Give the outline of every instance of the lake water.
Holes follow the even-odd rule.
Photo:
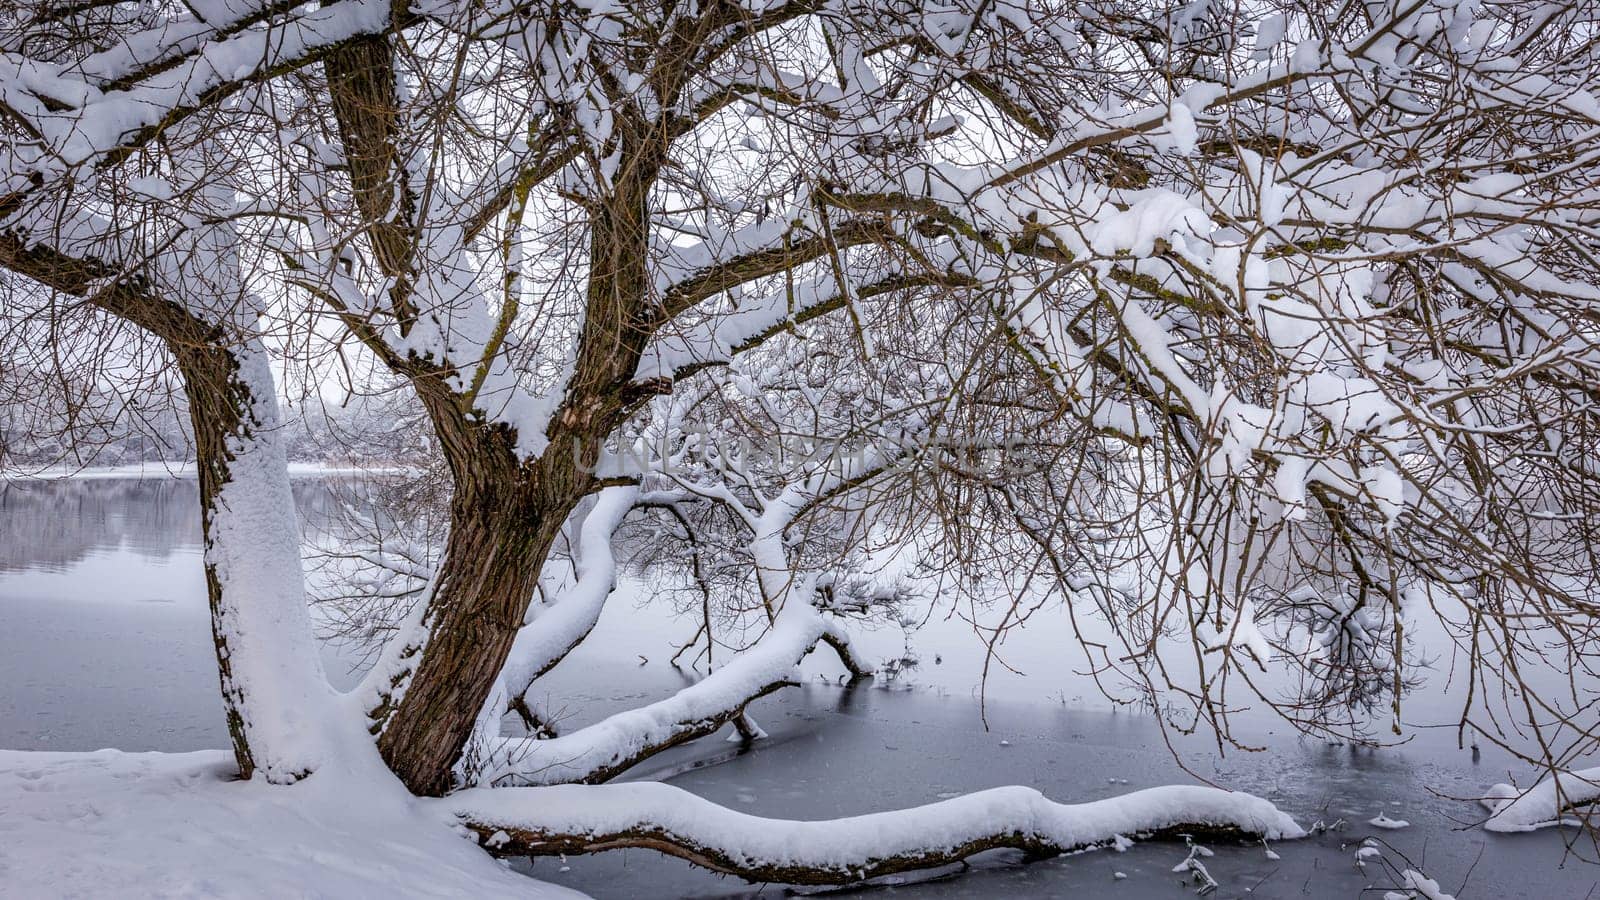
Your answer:
[[[1453,734],[1422,729],[1411,744],[1376,751],[1292,737],[1286,727],[1257,724],[1269,752],[1216,754],[1214,745],[1198,738],[1176,743],[1186,774],[1151,716],[1107,709],[1061,662],[1071,642],[1066,617],[1045,610],[1006,643],[1007,659],[1022,672],[996,674],[989,682],[986,730],[976,698],[982,644],[967,626],[936,621],[914,639],[923,665],[911,676],[839,688],[828,660],[812,662],[815,683],[758,701],[751,711],[770,736],[748,747],[714,736],[659,755],[624,777],[665,779],[719,803],[760,815],[818,819],[919,804],[975,789],[1015,783],[1033,785],[1059,801],[1079,801],[1198,777],[1269,797],[1304,823],[1341,823],[1321,835],[1272,847],[1216,846],[1207,866],[1220,883],[1214,897],[1380,897],[1395,884],[1394,870],[1378,862],[1356,867],[1353,853],[1364,837],[1379,837],[1392,864],[1423,870],[1460,898],[1600,898],[1593,842],[1572,830],[1496,836],[1473,826],[1482,813],[1468,798],[1522,770],[1487,746],[1480,757],[1455,748]],[[227,746],[206,615],[193,481],[167,478],[0,482],[0,748],[190,750]],[[694,631],[648,603],[645,587],[630,583],[612,599],[596,636],[539,683],[551,707],[568,711],[567,728],[672,692],[686,677],[667,665],[669,645]],[[967,871],[950,870],[866,890],[901,897],[1015,897],[1152,898],[1193,896],[1194,885],[1172,870],[1187,851],[1173,844],[1144,844],[1123,853],[1101,851],[1023,865],[1009,852],[981,855]],[[643,850],[536,862],[531,874],[606,898],[783,896],[782,889],[746,886]],[[294,491],[306,517],[323,516],[333,501],[324,483],[304,478]],[[902,635],[878,632],[860,639],[868,658],[899,656]],[[330,648],[325,657],[336,680],[352,683],[350,660]],[[1387,832],[1365,823],[1380,812],[1413,825]]]

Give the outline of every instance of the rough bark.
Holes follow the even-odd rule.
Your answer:
[[[538,571],[553,538],[560,517],[499,505],[491,499],[469,496],[453,501],[452,529],[443,564],[428,602],[427,642],[420,650],[399,702],[389,711],[378,742],[380,751],[397,776],[415,793],[436,796],[451,788],[451,772],[464,747],[483,702],[491,690],[531,597]]]
[[[422,616],[424,634],[399,673],[390,704],[373,711],[381,731],[377,745],[392,770],[415,794],[438,795],[452,787],[452,770],[471,735],[479,711],[492,689],[523,622],[545,559],[565,519],[584,487],[569,481],[564,490],[548,491],[536,472],[525,472],[516,462],[500,431],[481,436],[459,430],[452,439],[477,447],[447,450],[455,476],[449,537]],[[486,440],[502,446],[483,446]]]
[[[591,473],[598,448],[627,412],[625,392],[650,333],[643,323],[647,285],[644,267],[644,180],[610,199],[592,234],[596,271],[591,277],[585,318],[572,380],[547,432],[548,448],[536,459],[519,459],[512,430],[485,421],[439,373],[415,371],[408,373],[439,438],[454,481],[450,535],[424,611],[418,639],[404,653],[385,701],[373,711],[382,755],[404,784],[418,794],[437,795],[452,787],[454,769],[472,735],[477,716],[492,691],[532,599],[538,575],[564,521],[596,483]]]
[[[366,233],[380,270],[397,281],[389,293],[406,328],[405,320],[414,314],[409,301],[411,253],[414,235],[411,223],[416,213],[416,202],[402,178],[395,141],[398,119],[393,45],[387,34],[357,38],[330,55],[325,63],[331,101],[349,169],[353,198],[366,223]]]
[[[421,619],[420,633],[413,647],[406,648],[384,704],[373,711],[380,752],[399,778],[416,794],[438,795],[452,787],[453,770],[472,735],[478,715],[498,679],[534,595],[537,579],[562,525],[580,500],[594,488],[590,455],[598,445],[598,435],[553,442],[539,459],[523,462],[516,456],[514,435],[502,427],[485,425],[460,409],[458,397],[433,379],[414,380],[432,420],[454,479],[450,534]]]
[[[260,769],[270,781],[287,782],[303,777],[322,761],[332,694],[320,665],[303,591],[298,525],[282,447],[277,442],[277,403],[263,348],[251,337],[241,336],[233,348],[173,346],[185,386],[195,438],[209,606],[221,687],[230,734],[242,778]]]
[[[656,312],[649,305],[647,197],[660,163],[659,137],[624,136],[625,150],[610,194],[596,199],[590,233],[592,266],[572,377],[547,433],[548,449],[535,459],[520,459],[511,429],[486,421],[445,361],[397,357],[380,343],[372,349],[412,384],[427,411],[455,481],[450,535],[417,628],[384,674],[392,683],[377,686],[380,700],[371,711],[381,753],[400,779],[416,794],[437,795],[452,787],[453,773],[522,625],[541,569],[563,522],[595,484],[589,464],[600,445],[638,399],[629,384],[648,340]],[[374,36],[345,45],[326,61],[333,108],[349,163],[353,192],[380,267],[392,279],[391,310],[403,332],[416,314],[411,288],[419,250],[415,199],[407,193],[403,158],[396,148],[397,101],[394,85],[394,41]]]

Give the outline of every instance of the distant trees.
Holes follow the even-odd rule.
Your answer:
[[[734,721],[819,640],[850,658],[842,622],[910,591],[1010,598],[1013,621],[1046,598],[1069,598],[1106,622],[1078,633],[1108,689],[1177,703],[1176,725],[1228,731],[1229,696],[1257,694],[1306,730],[1368,738],[1375,710],[1396,728],[1415,663],[1407,620],[1439,622],[1471,674],[1462,727],[1520,750],[1501,722],[1532,730],[1550,768],[1592,750],[1593,568],[1597,172],[1593,3],[992,3],[400,4],[339,0],[319,5],[13,4],[0,24],[1,250],[14,318],[125,322],[160,341],[184,385],[199,460],[214,627],[240,767],[282,782],[305,776],[336,752],[357,701],[385,762],[413,792],[440,793],[473,779],[600,781],[653,751]],[[399,385],[414,395],[448,478],[448,527],[418,555],[371,553],[375,584],[404,614],[354,699],[327,690],[309,643],[273,368],[360,385]],[[586,733],[506,748],[498,724],[509,710],[539,730],[525,688],[586,635],[615,579],[610,536],[629,519],[662,529],[664,555],[724,609],[767,622],[767,636],[674,700]],[[1531,689],[1522,668],[1548,653],[1572,679],[1563,690]],[[1267,663],[1300,670],[1288,696],[1255,679]],[[582,745],[576,768],[516,764]]]
[[[160,372],[160,365],[141,367],[136,359],[124,359],[110,372],[99,346],[105,332],[57,338],[36,322],[8,321],[0,314],[0,447],[0,467],[20,468],[56,465],[82,466],[95,462],[104,465],[151,460],[183,460],[191,457],[181,394],[170,382],[139,376],[140,370]]]

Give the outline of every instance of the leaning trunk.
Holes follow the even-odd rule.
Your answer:
[[[422,624],[426,636],[405,684],[395,685],[398,702],[394,701],[379,739],[379,749],[392,770],[416,794],[439,795],[451,786],[451,773],[522,623],[543,561],[559,523],[559,515],[542,515],[497,497],[498,490],[454,500],[451,532]],[[516,484],[502,486],[507,493],[516,494]]]
[[[537,463],[521,464],[506,431],[470,423],[441,402],[430,406],[454,480],[449,537],[423,612],[394,663],[383,675],[377,708],[373,710],[380,751],[392,770],[415,794],[438,795],[451,788],[454,772],[525,619],[543,565],[564,521],[590,486],[590,480],[563,448],[554,445]],[[424,402],[437,399],[423,392]]]
[[[272,782],[289,782],[308,774],[322,759],[333,695],[323,673],[304,596],[297,515],[290,490],[273,379],[264,351],[254,339],[245,339],[235,348],[173,344],[188,396],[196,446],[209,606],[226,717],[241,777],[260,771]]]

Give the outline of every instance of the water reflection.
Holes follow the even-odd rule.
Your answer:
[[[201,552],[198,487],[192,479],[154,477],[0,482],[0,748],[86,750],[112,746],[127,750],[183,751],[227,746],[228,738],[218,693]],[[294,495],[304,520],[326,521],[340,500],[325,481],[309,479],[293,482]],[[325,647],[324,663],[341,687],[351,684],[350,664]]]
[[[98,553],[126,551],[145,561],[166,562],[177,552],[196,550],[200,545],[198,484],[190,478],[127,478],[32,480],[0,480],[0,572],[40,571],[60,573]],[[327,521],[336,512],[337,496],[323,480],[297,479],[290,486],[303,519],[309,522]]]
[[[126,549],[147,560],[166,560],[177,549],[199,545],[198,490],[194,481],[172,479],[66,480],[49,482],[0,480],[0,572],[36,569],[59,572],[99,551]]]

